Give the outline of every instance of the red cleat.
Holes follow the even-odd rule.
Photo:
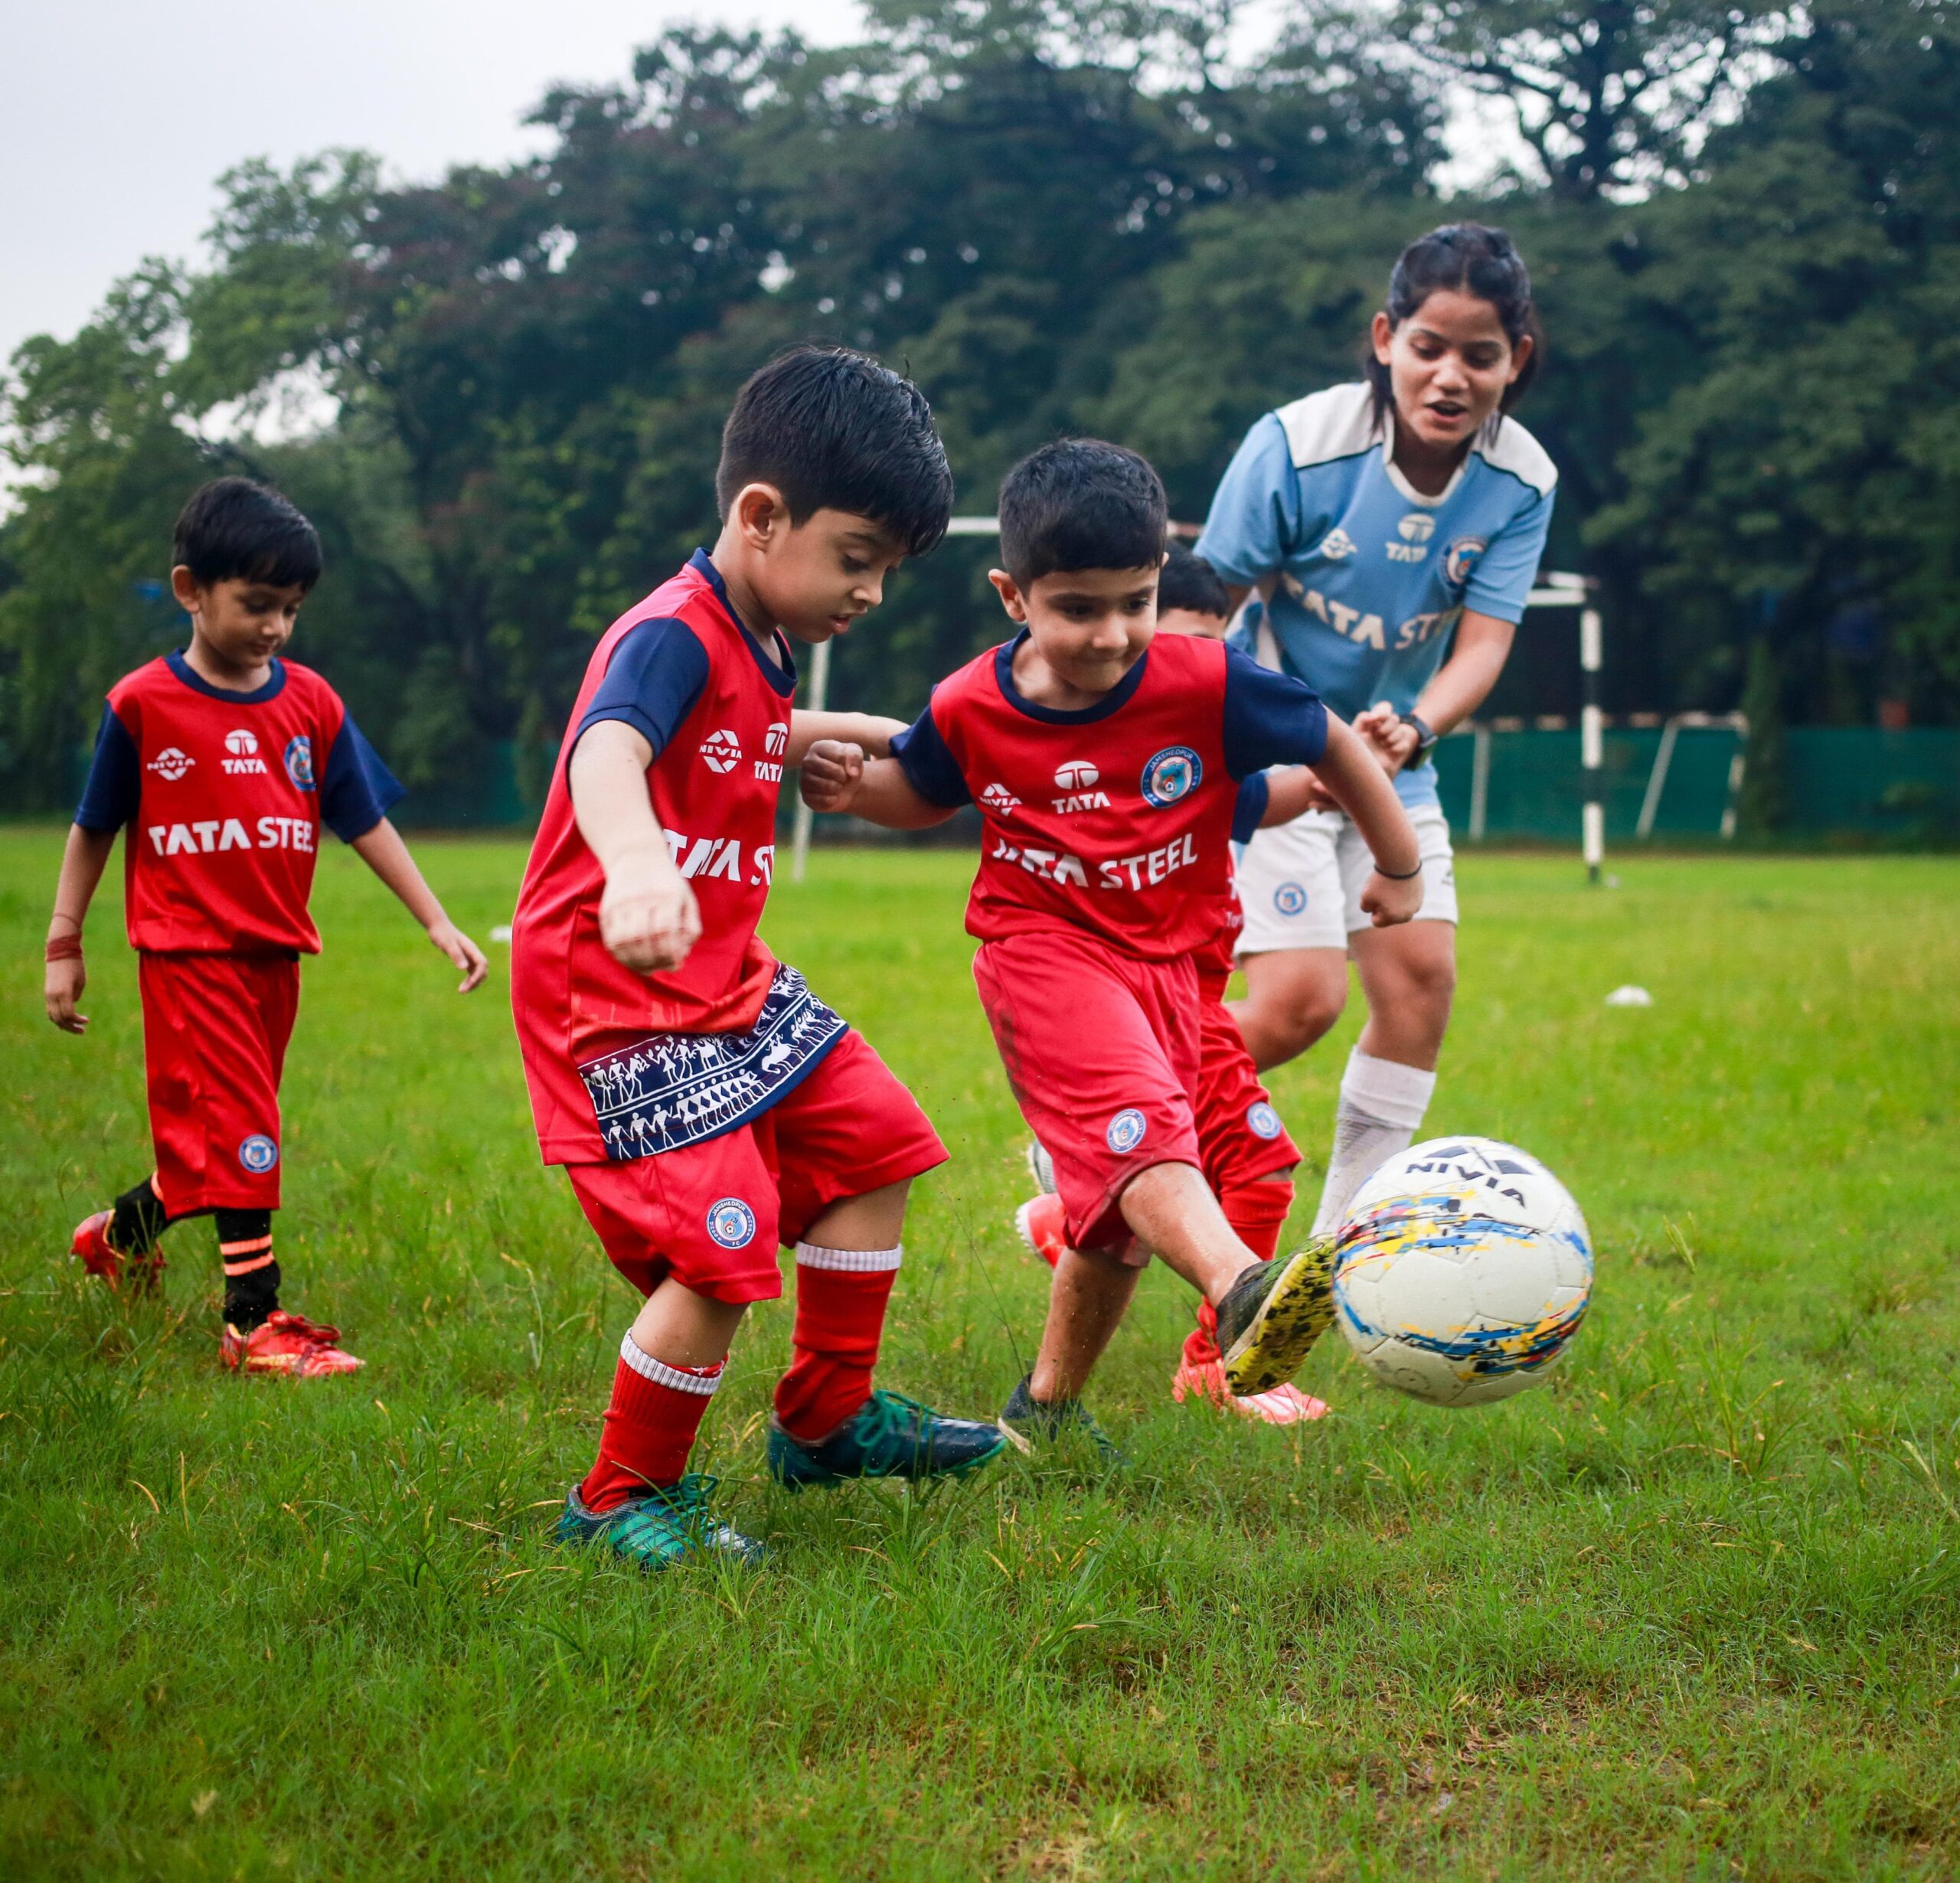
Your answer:
[[[1024,1245],[1052,1268],[1057,1265],[1060,1253],[1068,1246],[1065,1239],[1065,1212],[1060,1196],[1047,1192],[1022,1204],[1016,1211],[1016,1228]]]
[[[155,1286],[165,1265],[160,1248],[153,1248],[146,1257],[127,1258],[109,1242],[106,1233],[114,1212],[103,1209],[89,1216],[76,1226],[71,1241],[71,1253],[81,1261],[88,1273],[103,1281],[112,1289],[120,1289],[126,1265],[130,1281],[139,1291],[145,1291]]]
[[[303,1316],[276,1310],[265,1323],[247,1336],[227,1324],[223,1336],[222,1355],[227,1367],[249,1372],[279,1373],[309,1378],[354,1372],[366,1362],[339,1348],[340,1330],[332,1325],[312,1323]]]
[[[1280,1427],[1322,1418],[1330,1410],[1325,1402],[1302,1392],[1290,1382],[1259,1394],[1240,1398],[1230,1393],[1222,1359],[1197,1365],[1187,1360],[1181,1362],[1172,1383],[1173,1398],[1181,1403],[1189,1398],[1208,1400],[1243,1417]]]

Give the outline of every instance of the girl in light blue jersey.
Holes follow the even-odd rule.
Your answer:
[[[1198,548],[1241,601],[1258,590],[1236,632],[1264,661],[1304,679],[1373,743],[1417,827],[1423,856],[1426,900],[1413,922],[1374,930],[1358,901],[1370,866],[1366,846],[1331,801],[1292,824],[1259,832],[1244,854],[1238,877],[1246,922],[1238,951],[1249,993],[1235,1010],[1250,1050],[1262,1070],[1303,1052],[1330,1028],[1345,1005],[1349,958],[1357,968],[1370,1017],[1344,1074],[1331,1154],[1315,1227],[1326,1233],[1371,1170],[1411,1142],[1429,1101],[1455,984],[1455,899],[1449,830],[1439,804],[1430,749],[1485,698],[1503,667],[1546,541],[1557,475],[1545,452],[1508,413],[1533,377],[1541,343],[1525,266],[1503,231],[1467,223],[1439,228],[1406,248],[1393,269],[1386,308],[1375,315],[1364,380],[1318,392],[1266,415],[1249,432],[1220,482]]]

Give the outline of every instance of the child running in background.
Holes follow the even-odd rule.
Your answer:
[[[820,741],[805,760],[805,799],[894,827],[925,827],[975,802],[983,819],[982,851],[965,925],[980,941],[975,975],[1010,1082],[1027,1123],[1053,1157],[1066,1230],[1037,1358],[1001,1411],[1000,1427],[1024,1449],[1076,1432],[1114,1454],[1080,1397],[1155,1251],[1214,1306],[1226,1379],[1236,1395],[1269,1391],[1290,1378],[1331,1317],[1330,1244],[1262,1261],[1230,1226],[1204,1180],[1196,1124],[1200,1007],[1194,952],[1216,930],[1240,779],[1276,763],[1311,763],[1368,837],[1382,870],[1364,893],[1377,922],[1404,921],[1419,900],[1420,863],[1413,834],[1377,763],[1307,687],[1206,638],[1155,635],[1156,595],[1167,529],[1165,491],[1152,468],[1133,452],[1098,441],[1069,441],[1038,450],[1008,474],[999,498],[1002,566],[989,576],[1020,633],[950,676],[885,761],[841,743]]]
[[[923,1477],[973,1469],[1003,1446],[991,1424],[952,1419],[872,1385],[911,1180],[947,1157],[919,1105],[865,1043],[756,934],[772,879],[779,782],[812,729],[792,722],[795,671],[788,640],[823,643],[878,602],[890,571],[939,541],[950,514],[952,481],[926,403],[911,383],[856,353],[805,346],[757,371],[740,391],[725,429],[715,491],[723,524],[716,545],[620,617],[597,645],[572,712],[514,919],[512,1000],[537,1131],[546,1162],[560,1164],[609,1258],[646,1301],[624,1336],[596,1463],[568,1496],[556,1535],[655,1570],[692,1556],[753,1562],[761,1546],[710,1515],[714,1480],[685,1467],[746,1305],[781,1295],[777,1245],[795,1246],[798,1287],[791,1369],[777,1385],[767,1447],[771,1474],[791,1488],[867,1477]]]
[[[1291,1171],[1301,1158],[1260,1081],[1235,1020],[1223,1004],[1243,919],[1236,889],[1229,886],[1218,906],[1215,927],[1194,951],[1199,987],[1199,1066],[1195,1118],[1204,1174],[1233,1230],[1260,1259],[1271,1260],[1295,1198]],[[1187,1337],[1171,1387],[1174,1399],[1200,1398],[1268,1424],[1287,1425],[1325,1415],[1325,1405],[1289,1382],[1241,1398],[1228,1392],[1212,1305],[1200,1297],[1197,1326]],[[1223,639],[1232,614],[1223,582],[1203,559],[1174,543],[1158,578],[1157,605],[1158,631]],[[1312,775],[1304,766],[1250,775],[1241,782],[1231,838],[1241,845],[1260,827],[1286,822],[1303,813],[1311,800]],[[1029,1163],[1042,1192],[1017,1211],[1017,1228],[1028,1247],[1054,1267],[1065,1245],[1063,1208],[1045,1149],[1031,1144]]]
[[[124,830],[128,939],[138,952],[155,1173],[77,1225],[71,1248],[92,1275],[149,1287],[164,1265],[159,1241],[166,1227],[188,1216],[214,1214],[225,1278],[222,1357],[231,1369],[316,1377],[356,1370],[364,1363],[341,1348],[338,1329],[282,1310],[271,1219],[279,1206],[282,1163],[279,1086],[299,994],[299,958],[322,945],[308,908],[322,823],[347,842],[404,904],[474,990],[485,975],[485,957],[449,920],[385,813],[403,795],[324,679],[279,655],[323,567],[318,537],[305,517],[272,489],[235,476],[208,483],[193,495],[176,524],[172,589],[192,624],[188,647],[147,663],[110,690],[85,789],[65,850],[46,948],[45,1008],[57,1027],[83,1032],[82,928],[119,830]]]

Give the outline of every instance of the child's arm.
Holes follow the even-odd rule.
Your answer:
[[[645,775],[654,759],[653,746],[644,735],[622,720],[596,721],[580,737],[569,765],[567,779],[575,820],[606,879],[599,909],[600,938],[616,960],[638,972],[649,973],[681,966],[701,932],[701,917],[693,892],[674,863],[670,848],[651,805]]]
[[[842,742],[858,745],[870,759],[888,757],[891,738],[906,729],[906,722],[869,713],[794,710],[785,763],[790,767],[800,767],[812,744],[819,740]]]
[[[902,830],[925,829],[943,823],[955,815],[955,808],[934,804],[913,787],[897,759],[867,759],[857,744],[822,739],[813,744],[802,761],[801,789],[804,801],[818,812],[847,812],[885,827]]]
[[[465,974],[458,991],[467,993],[479,986],[488,972],[486,958],[475,943],[454,925],[422,876],[399,833],[385,816],[367,831],[351,840],[351,847],[425,929],[430,942]]]
[[[1266,809],[1259,821],[1260,829],[1292,822],[1313,808],[1326,795],[1309,767],[1298,765],[1272,769],[1266,773],[1268,794]]]
[[[1416,914],[1423,900],[1420,852],[1416,833],[1390,779],[1367,742],[1336,715],[1328,713],[1325,749],[1313,768],[1313,775],[1353,821],[1374,857],[1376,866],[1360,900],[1377,928],[1404,923]]]
[[[81,952],[81,937],[87,914],[115,843],[115,831],[98,831],[71,825],[61,863],[47,939],[49,955],[44,971],[44,996],[47,1017],[60,1030],[78,1035],[85,1030],[88,1019],[76,1010],[86,985],[85,964]]]

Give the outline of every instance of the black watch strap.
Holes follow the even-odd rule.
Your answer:
[[[1415,769],[1429,762],[1431,752],[1438,740],[1438,736],[1426,721],[1413,711],[1400,716],[1405,723],[1415,729],[1418,735],[1418,746],[1404,769]]]

